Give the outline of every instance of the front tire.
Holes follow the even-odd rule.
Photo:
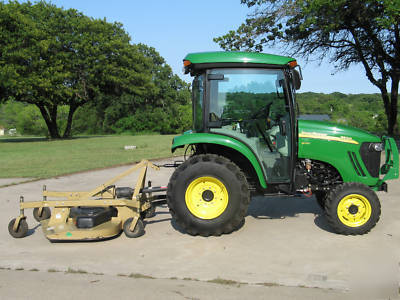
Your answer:
[[[224,233],[230,233],[239,228],[244,221],[244,219],[250,199],[250,195],[248,185],[246,178],[240,169],[233,163],[229,160],[223,157],[211,154],[193,156],[178,167],[171,177],[167,191],[167,201],[172,217],[183,230],[192,235],[210,236],[211,235],[218,236]]]
[[[369,232],[376,224],[380,218],[381,208],[379,200],[375,192],[366,185],[359,183],[343,183],[332,189],[327,196],[325,204],[325,208],[327,220],[330,225],[336,233],[347,235],[361,235]]]
[[[325,208],[325,204],[327,195],[326,191],[322,191],[318,190],[314,192],[315,197],[318,204],[324,211]]]

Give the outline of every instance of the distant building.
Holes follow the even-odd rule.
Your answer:
[[[329,115],[325,114],[309,114],[307,115],[300,115],[299,114],[298,119],[303,120],[307,120],[324,121],[329,121],[330,119]]]

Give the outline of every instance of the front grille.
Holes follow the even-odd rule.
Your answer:
[[[369,146],[373,143],[370,143],[366,142],[361,145],[360,150],[360,154],[363,162],[366,168],[371,176],[376,178],[379,177],[379,170],[380,166],[381,152],[378,152],[374,150]]]
[[[365,174],[359,162],[355,153],[353,152],[348,151],[348,155],[352,165],[354,169],[358,176],[362,176],[365,177]]]

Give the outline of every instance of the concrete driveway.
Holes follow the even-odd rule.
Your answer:
[[[400,235],[400,180],[389,181],[389,193],[379,192],[382,208],[382,216],[378,224],[369,234],[361,236],[343,236],[332,233],[321,210],[313,197],[279,197],[273,198],[253,197],[244,226],[234,233],[217,237],[194,237],[181,232],[172,221],[167,207],[158,208],[156,217],[146,220],[146,235],[136,239],[130,239],[122,235],[109,241],[86,243],[50,243],[43,235],[39,224],[33,219],[31,210],[26,211],[30,232],[28,238],[14,239],[8,234],[7,227],[9,221],[18,215],[18,196],[23,195],[26,201],[41,200],[42,184],[47,185],[47,189],[60,191],[75,190],[88,190],[129,168],[118,167],[0,188],[0,268],[48,271],[81,270],[90,273],[99,273],[107,275],[128,275],[133,273],[160,279],[183,279],[195,281],[223,280],[251,285],[274,286],[313,287],[343,291],[362,292],[382,298],[398,296],[399,287]],[[152,180],[153,186],[166,185],[173,169],[163,169],[157,172],[149,169],[147,178]],[[133,177],[121,182],[118,186],[132,185]]]

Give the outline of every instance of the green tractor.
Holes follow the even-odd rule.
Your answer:
[[[325,212],[327,220],[335,232],[347,235],[365,234],[375,226],[380,217],[381,207],[375,191],[387,191],[386,180],[399,178],[399,156],[397,147],[393,138],[376,136],[360,129],[318,121],[299,120],[294,92],[301,86],[301,71],[294,58],[258,53],[232,52],[189,53],[184,60],[184,71],[194,77],[192,88],[193,116],[193,129],[173,139],[172,151],[186,146],[191,156],[175,170],[170,180],[167,191],[167,201],[172,215],[177,224],[189,234],[207,236],[229,233],[239,228],[243,223],[252,194],[256,193],[269,196],[307,194],[314,195]],[[386,156],[381,164],[382,151]]]

